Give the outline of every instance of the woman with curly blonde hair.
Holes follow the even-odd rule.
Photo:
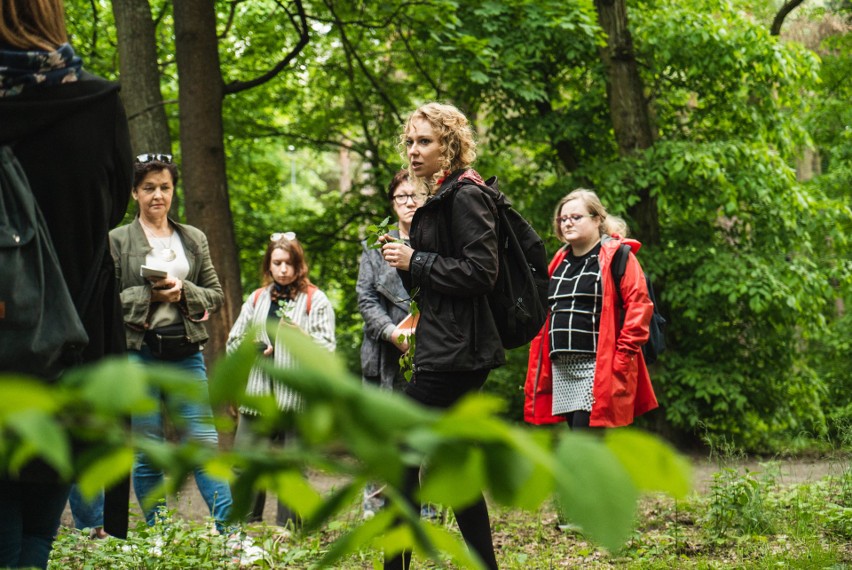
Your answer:
[[[474,137],[467,118],[453,105],[429,103],[413,111],[404,127],[402,141],[406,151],[411,179],[429,194],[429,199],[415,212],[410,229],[410,247],[386,234],[382,251],[385,260],[398,270],[405,286],[419,304],[420,316],[415,333],[414,373],[405,391],[406,395],[425,406],[447,409],[465,395],[482,388],[491,370],[505,363],[503,347],[486,297],[496,284],[498,269],[497,221],[493,201],[480,187],[483,183],[481,176],[470,167],[476,156]],[[487,507],[482,495],[472,505],[456,511],[456,519],[465,541],[487,568],[497,568]],[[402,493],[412,505],[418,482],[418,466],[409,466],[404,476]],[[385,568],[409,568],[410,552],[386,561]]]

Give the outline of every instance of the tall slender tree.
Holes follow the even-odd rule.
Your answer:
[[[606,45],[600,49],[601,60],[607,72],[607,92],[614,135],[622,155],[628,155],[636,151],[650,148],[654,142],[654,130],[630,32],[625,0],[595,0],[599,23],[607,36]],[[659,220],[656,199],[647,188],[637,188],[640,200],[628,209],[635,224],[635,233],[645,242],[651,244],[660,243]]]
[[[294,0],[288,5],[278,2],[278,6],[285,12],[297,35],[296,44],[267,71],[253,78],[224,84],[218,50],[216,5],[208,0],[174,0],[174,11],[176,60],[178,68],[180,135],[187,219],[205,232],[209,241],[211,255],[225,291],[225,306],[211,317],[212,328],[209,350],[213,356],[222,351],[227,332],[234,321],[241,305],[242,293],[239,262],[228,189],[224,149],[222,108],[224,96],[255,87],[271,80],[287,68],[308,42],[307,20],[301,0]],[[231,6],[233,10],[239,3],[234,1]]]
[[[122,98],[128,113],[131,140],[134,150],[138,153],[153,151],[171,153],[172,147],[168,124],[160,88],[160,80],[154,22],[148,0],[113,0],[112,5],[118,40],[120,80],[122,87]]]

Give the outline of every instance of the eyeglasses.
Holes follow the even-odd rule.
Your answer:
[[[577,223],[584,218],[589,217],[595,217],[597,214],[587,214],[583,215],[577,214],[567,216],[560,216],[556,217],[555,221],[560,224],[564,224],[569,221],[570,221],[572,225]]]
[[[173,156],[169,154],[145,153],[136,156],[136,163],[144,164],[155,161],[170,164],[173,162]]]
[[[276,242],[285,239],[289,241],[292,241],[296,239],[296,233],[291,231],[289,232],[278,232],[271,234],[270,239],[271,242]]]
[[[410,198],[414,204],[422,204],[425,200],[427,195],[424,193],[415,193],[413,194],[397,194],[393,196],[393,199],[396,204],[400,206],[405,205]]]

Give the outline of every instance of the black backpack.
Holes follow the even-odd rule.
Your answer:
[[[548,270],[548,258],[543,241],[523,216],[513,208],[511,202],[498,188],[497,177],[490,177],[483,185],[475,184],[494,201],[498,218],[499,268],[495,289],[488,295],[489,305],[504,348],[509,349],[525,345],[536,336],[545,322],[549,279]],[[458,184],[473,183],[470,179],[465,179]]]
[[[651,364],[657,361],[658,357],[666,348],[664,333],[666,319],[660,314],[654,293],[652,283],[647,273],[643,273],[645,278],[649,297],[654,305],[654,309],[649,328],[649,339],[642,348],[646,363]],[[631,248],[625,244],[621,244],[615,254],[612,261],[612,273],[619,302],[619,309],[623,304],[620,287],[621,279],[624,273]]]
[[[79,362],[82,351],[88,343],[88,338],[67,286],[43,216],[29,185],[26,174],[9,146],[1,146],[0,151],[0,268],[0,372],[17,372],[49,379],[56,378],[66,366]]]

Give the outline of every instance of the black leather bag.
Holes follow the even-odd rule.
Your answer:
[[[13,371],[50,379],[57,378],[64,368],[81,362],[81,354],[89,340],[67,286],[46,224],[23,169],[10,148],[0,146],[0,370]]]
[[[187,336],[183,323],[179,323],[147,331],[144,336],[144,341],[154,357],[163,360],[171,361],[183,359],[193,355],[200,350],[200,343],[196,342],[190,342]]]

